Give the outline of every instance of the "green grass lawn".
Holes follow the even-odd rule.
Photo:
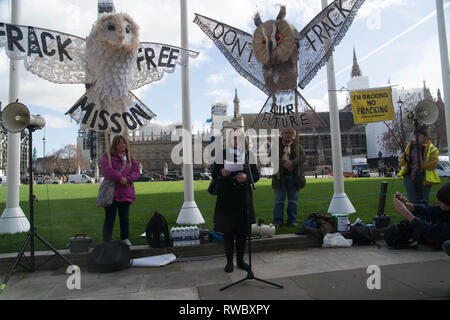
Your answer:
[[[34,207],[35,225],[39,234],[59,250],[65,248],[70,238],[77,234],[86,234],[93,239],[92,247],[102,242],[102,228],[104,217],[104,209],[95,206],[95,200],[100,184],[80,184],[76,185],[66,184],[64,185],[35,185],[34,190],[37,200]],[[134,245],[146,244],[146,240],[139,237],[145,230],[146,225],[156,209],[164,215],[170,227],[175,225],[181,207],[184,201],[184,186],[182,181],[175,182],[143,182],[135,183],[136,193],[136,200],[130,210],[130,240]],[[381,182],[388,182],[388,196],[386,202],[385,213],[391,216],[391,222],[399,221],[403,218],[394,211],[392,204],[393,194],[397,191],[404,193],[404,189],[402,180],[390,178],[362,178],[354,179],[345,179],[345,191],[357,211],[349,217],[352,223],[359,217],[366,223],[370,223],[377,212]],[[326,213],[333,194],[333,179],[308,179],[306,187],[300,191],[299,210],[297,221],[300,225],[310,213],[317,212]],[[272,222],[273,196],[270,179],[261,179],[257,184],[254,193],[254,200],[257,219],[262,219],[267,223]],[[212,229],[215,198],[207,192],[209,181],[194,181],[195,199],[205,221],[204,227]],[[26,233],[12,235],[0,235],[0,253],[17,252],[25,241]],[[28,185],[22,185],[20,189],[20,206],[28,217],[29,206],[28,202],[29,190]],[[0,190],[0,211],[4,211],[6,198],[6,187],[2,186]],[[282,227],[277,230],[277,234],[293,233],[299,228],[289,227]],[[114,229],[114,239],[119,240],[119,226],[117,217]],[[435,193],[440,186],[434,186],[431,192],[430,203],[435,204]],[[36,240],[36,250],[48,250],[40,242]]]

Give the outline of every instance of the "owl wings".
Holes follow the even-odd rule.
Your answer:
[[[138,42],[138,28],[127,14],[108,14],[99,19],[87,39],[61,32],[28,26],[0,23],[0,48],[4,46],[9,59],[23,60],[26,69],[40,77],[57,84],[89,84],[90,88],[85,93],[66,114],[90,130],[110,132],[120,134],[138,129],[157,116],[129,91],[162,79],[165,74],[174,72],[177,65],[185,65],[190,58],[198,57],[198,52],[164,44],[149,42]]]
[[[293,33],[295,37],[295,53],[286,56],[298,58],[298,87],[304,89],[330,57],[335,48],[343,38],[353,21],[358,10],[365,0],[335,0],[317,15],[302,31],[298,32],[293,27]],[[274,29],[265,32],[263,37],[263,32],[257,29],[253,35],[226,24],[196,13],[194,21],[201,29],[217,46],[237,72],[268,95],[272,94],[274,85],[267,82],[273,80],[268,78],[272,71],[265,68],[272,67],[272,62],[265,58],[260,46],[266,47],[266,42],[270,36],[274,38],[273,42],[280,41],[275,39],[278,34]],[[286,13],[285,7],[281,6],[280,12],[276,19],[267,22],[283,20]],[[256,27],[263,23],[258,13],[254,18]],[[280,74],[285,74],[289,69],[281,69]],[[281,35],[282,41],[287,39],[286,35]],[[286,52],[292,49],[286,47]],[[261,50],[260,57],[256,57]]]
[[[87,58],[86,39],[66,33],[28,26],[13,25],[0,22],[0,48],[4,46],[9,59],[23,60],[26,69],[40,77],[52,82],[62,84],[86,84],[95,82],[95,77],[87,70]],[[147,84],[161,80],[165,74],[174,72],[177,65],[182,65],[186,63],[189,57],[194,58],[198,56],[198,52],[164,44],[149,42],[140,42],[137,51],[136,62],[131,67],[131,81],[130,90],[135,90]]]

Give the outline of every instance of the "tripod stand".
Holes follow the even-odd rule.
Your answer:
[[[27,127],[29,134],[28,138],[29,142],[29,203],[30,225],[30,230],[22,247],[14,263],[6,277],[0,287],[0,293],[2,293],[6,286],[6,285],[15,269],[19,264],[24,255],[26,247],[30,244],[30,272],[35,272],[35,252],[34,237],[38,238],[42,243],[50,249],[58,256],[64,260],[68,265],[73,265],[71,261],[70,261],[59,253],[54,247],[41,236],[39,235],[34,226],[34,204],[33,183],[32,160],[32,133],[35,129],[31,126]]]
[[[247,280],[255,280],[277,287],[283,289],[283,286],[274,283],[255,277],[252,270],[251,253],[251,220],[249,212],[247,215],[248,221],[248,233],[247,237],[248,245],[248,256],[249,260],[247,272],[247,276],[244,278],[222,288],[218,291],[222,291],[226,289],[236,285]],[[250,182],[254,191],[255,189],[253,177],[247,156],[246,154],[245,169],[247,175],[250,179]]]

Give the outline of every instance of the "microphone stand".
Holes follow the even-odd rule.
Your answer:
[[[31,126],[27,127],[29,133],[28,137],[29,143],[29,205],[30,225],[30,229],[27,236],[25,241],[13,265],[4,280],[0,287],[0,293],[3,293],[4,290],[8,281],[23,257],[25,256],[25,251],[29,243],[30,245],[30,263],[31,265],[29,269],[30,272],[34,272],[36,270],[35,265],[35,237],[62,259],[70,266],[74,264],[55,249],[54,247],[41,236],[39,235],[34,226],[34,203],[35,197],[33,193],[33,183],[32,160],[32,132],[36,129]]]
[[[264,283],[283,289],[283,286],[255,277],[252,270],[251,253],[251,220],[249,212],[247,212],[248,220],[248,234],[247,238],[248,244],[248,252],[249,266],[247,270],[247,276],[244,278],[228,285],[220,289],[219,291],[222,291],[226,289],[236,285],[247,280],[257,280]],[[245,170],[248,177],[253,190],[255,190],[255,186],[254,181],[249,162],[249,160],[246,153],[245,160]]]
[[[418,131],[417,132],[419,123],[417,119],[414,119],[415,131],[416,147],[418,166],[418,172],[416,178],[417,179],[415,183],[416,183],[417,197],[417,201],[422,204],[424,203],[423,194],[423,177],[421,165],[421,145],[419,144]]]

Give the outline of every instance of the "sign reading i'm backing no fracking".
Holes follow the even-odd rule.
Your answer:
[[[352,109],[353,109],[354,120],[355,124],[362,123],[376,122],[393,120],[395,114],[392,99],[392,91],[390,86],[386,88],[368,89],[364,90],[352,91],[350,92]]]

